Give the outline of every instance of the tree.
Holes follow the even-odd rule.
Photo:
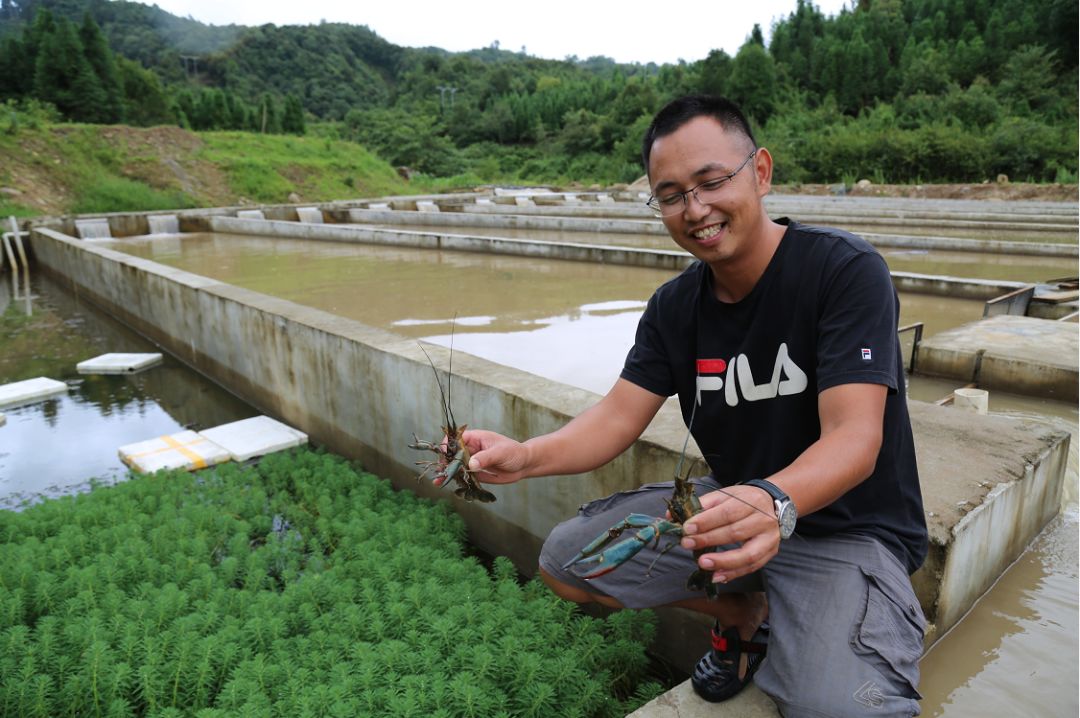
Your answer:
[[[872,50],[863,37],[860,29],[856,29],[854,36],[843,48],[842,52],[844,72],[839,73],[839,84],[836,97],[841,110],[848,114],[857,115],[859,111],[868,106],[874,94],[874,78],[881,76],[875,70]]]
[[[104,94],[104,100],[99,105],[95,113],[96,121],[108,123],[115,123],[123,120],[123,110],[122,91],[113,55],[100,29],[89,13],[85,13],[79,32],[79,36],[86,59],[93,71]]]
[[[723,49],[713,49],[699,65],[699,87],[701,92],[719,96],[726,96],[728,92],[728,81],[731,71],[732,59]]]
[[[999,88],[999,93],[1003,100],[1010,104],[1021,114],[1031,114],[1049,110],[1055,105],[1059,97],[1054,88],[1057,74],[1054,59],[1054,54],[1041,45],[1027,45],[1014,52],[1006,64]]]
[[[903,51],[901,62],[902,80],[900,94],[906,96],[922,93],[937,95],[947,90],[949,80],[947,66],[937,49],[924,42],[917,45],[910,39]]]
[[[764,48],[765,44],[760,24],[756,23],[753,26],[751,34],[748,41]]]
[[[35,15],[32,23],[24,28],[21,41],[12,47],[14,54],[10,57],[8,78],[15,96],[26,96],[34,94],[34,82],[36,61],[43,38],[53,33],[56,27],[54,17],[48,9],[43,8]]]
[[[821,12],[812,3],[805,0],[798,0],[795,12],[789,15],[788,19],[775,24],[772,31],[770,50],[778,65],[785,67],[788,75],[801,88],[810,90],[812,68],[815,46],[824,33],[825,19]]]
[[[87,60],[72,24],[64,18],[56,20],[54,30],[44,35],[37,55],[34,76],[34,93],[37,98],[54,104],[65,117],[75,120],[92,122],[101,121],[103,105],[107,102],[107,96],[91,66]]]
[[[558,138],[559,143],[567,154],[574,155],[606,150],[604,118],[586,109],[581,109],[568,113]]]
[[[760,124],[764,124],[771,115],[775,105],[778,88],[777,75],[774,61],[762,46],[752,41],[747,41],[740,49],[733,62],[728,88],[729,97],[741,106],[744,112]]]
[[[19,74],[20,56],[22,52],[21,44],[15,37],[9,37],[0,43],[0,99],[7,98],[17,98],[23,95]]]
[[[123,57],[116,57],[117,78],[120,84],[124,109],[123,114],[126,122],[138,126],[148,126],[171,123],[179,120],[171,111],[160,81],[156,74],[144,68],[138,63]]]
[[[285,101],[281,124],[282,131],[290,134],[303,135],[306,131],[304,113],[303,108],[299,99],[292,95],[287,95]]]
[[[272,96],[265,92],[260,99],[255,118],[256,126],[256,131],[263,133],[279,134],[281,131],[281,123],[280,116],[277,104]]]

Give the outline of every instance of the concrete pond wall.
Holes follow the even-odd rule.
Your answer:
[[[468,504],[417,480],[414,462],[431,457],[407,448],[415,433],[426,439],[438,439],[443,415],[432,369],[416,342],[344,318],[144,260],[38,226],[30,236],[37,263],[85,299],[96,304],[259,409],[308,433],[314,442],[363,463],[366,468],[424,496],[448,498],[465,519],[473,542],[488,552],[509,556],[524,573],[532,575],[539,547],[550,528],[592,498],[672,476],[685,433],[677,408],[666,405],[639,441],[613,462],[584,476],[535,479],[510,486],[492,486],[497,503]],[[965,414],[957,410],[912,402],[912,413],[932,544],[930,559],[913,580],[931,625],[928,644],[960,619],[966,611],[1057,512],[1068,445],[1068,434],[1030,423]],[[597,400],[596,395],[458,352],[454,357],[454,413],[460,422],[522,438],[554,430]],[[705,649],[707,638],[702,621],[681,610],[662,611],[657,652],[686,670]],[[442,373],[448,366],[448,350],[430,345],[427,350]]]

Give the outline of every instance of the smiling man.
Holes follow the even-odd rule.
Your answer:
[[[647,545],[622,569],[584,578],[572,559],[584,545],[632,513],[658,515],[672,491],[672,483],[650,484],[583,505],[578,515],[554,528],[540,556],[541,577],[564,599],[628,608],[677,605],[715,617],[712,650],[700,660],[691,680],[706,701],[731,698],[753,678],[787,716],[917,716],[918,665],[925,622],[908,577],[925,559],[927,540],[897,336],[898,300],[884,261],[864,240],[842,231],[770,219],[762,202],[771,189],[772,156],[757,144],[741,110],[723,98],[692,96],[673,101],[656,115],[643,141],[643,158],[653,192],[649,202],[676,243],[700,260],[656,291],[644,312],[620,379],[600,402],[554,433],[520,442],[479,429],[464,435],[485,481],[505,484],[528,477],[586,472],[613,459],[640,435],[668,396],[678,395],[685,420],[712,471],[693,482],[704,509],[685,524],[681,548]],[[704,592],[685,581],[697,567],[712,573]]]

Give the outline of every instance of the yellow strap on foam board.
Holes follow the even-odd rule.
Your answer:
[[[177,450],[192,462],[195,469],[207,468],[204,458],[189,449],[185,445],[169,436],[157,437],[167,445],[163,448],[155,449],[137,454],[129,455],[129,459],[134,460],[142,457],[173,450]],[[207,441],[204,437],[200,437],[191,443],[191,445]]]
[[[197,469],[206,468],[205,459],[189,449],[184,445],[174,439],[170,436],[163,436],[162,439],[194,463],[193,468]],[[191,444],[207,441],[200,436],[200,439]]]

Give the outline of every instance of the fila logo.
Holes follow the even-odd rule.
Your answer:
[[[870,348],[865,347],[861,349],[861,356],[864,361],[872,361],[872,353]]]
[[[786,343],[780,343],[770,381],[760,384],[755,383],[748,357],[743,353],[729,360],[717,359],[698,359],[697,364],[697,403],[702,404],[702,393],[706,391],[723,391],[726,403],[734,408],[739,402],[739,394],[746,401],[756,401],[801,393],[808,387],[807,374],[789,357]]]

